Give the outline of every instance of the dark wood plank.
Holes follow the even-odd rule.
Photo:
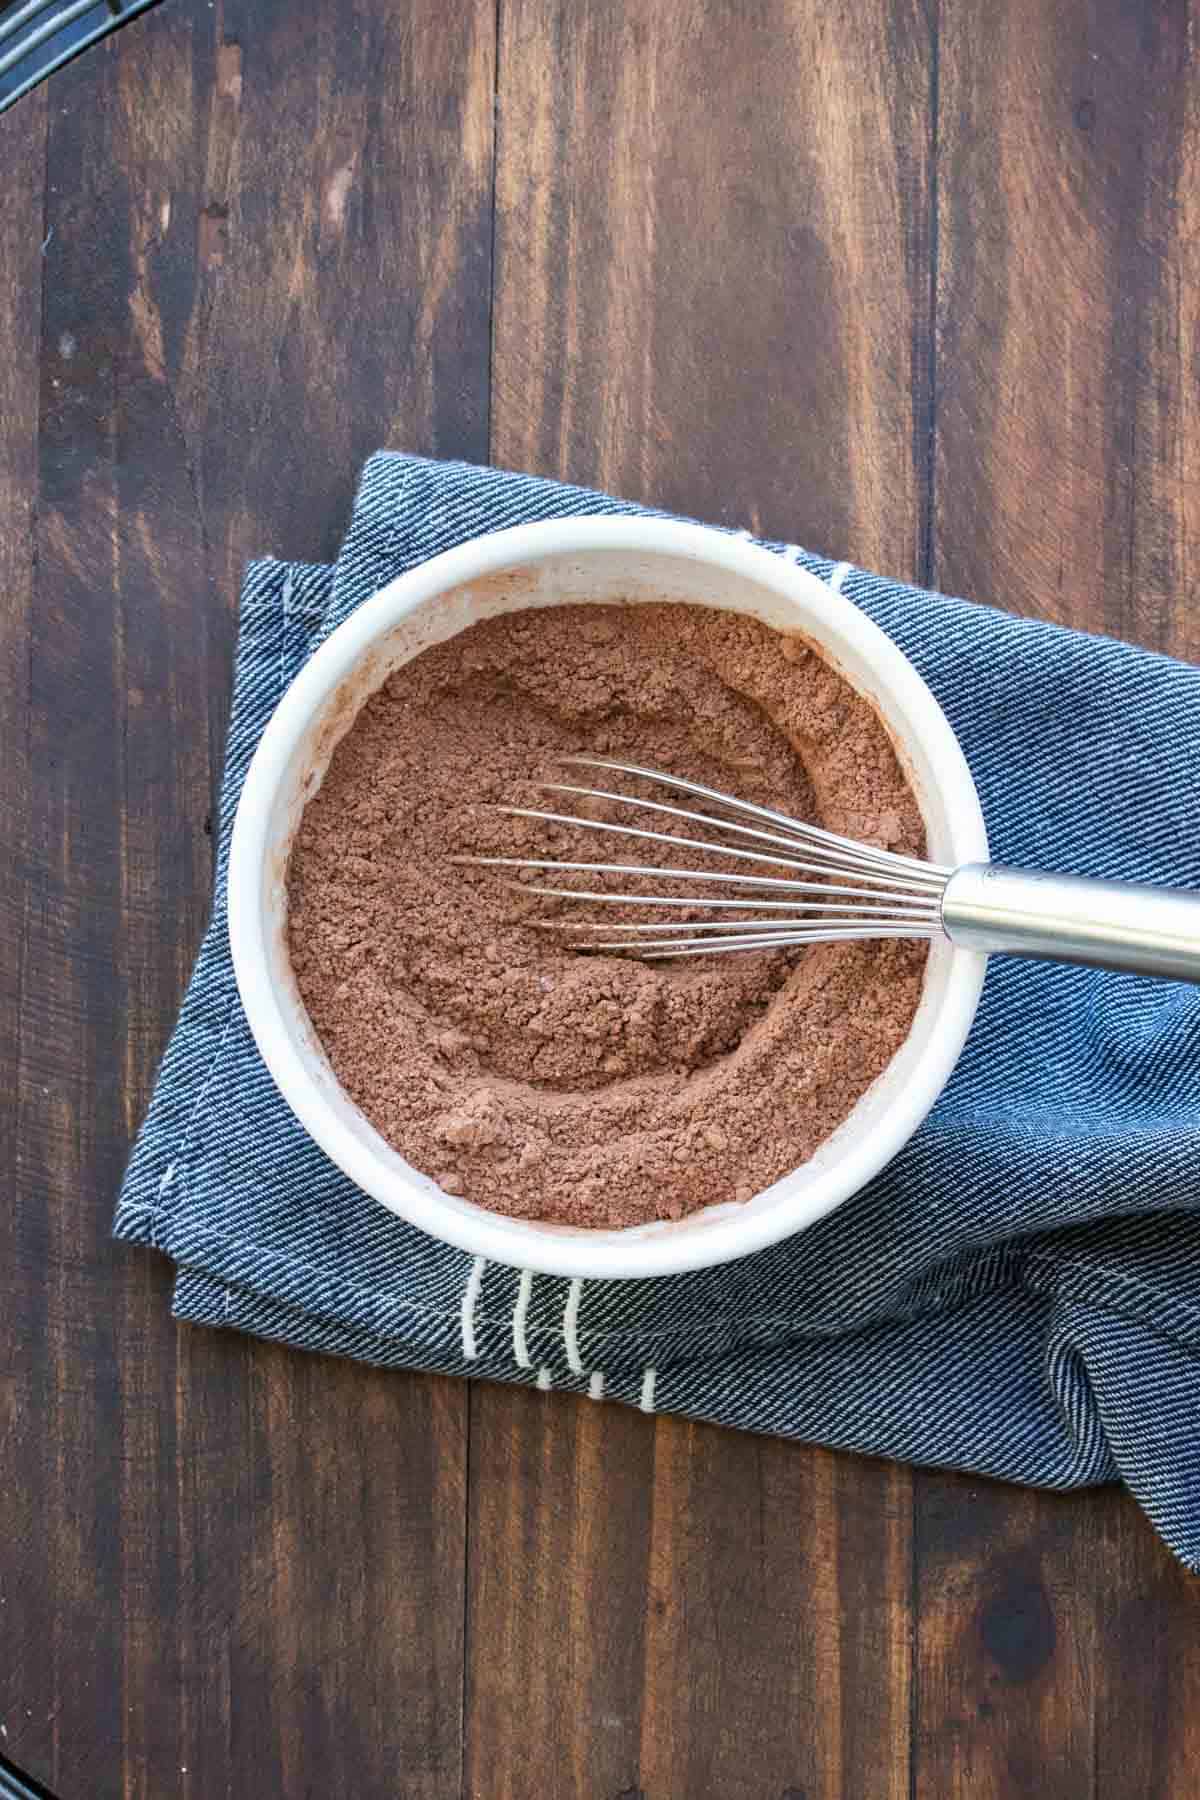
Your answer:
[[[170,1325],[168,1269],[154,1256],[108,1243],[113,1194],[207,910],[213,804],[239,566],[249,552],[320,556],[335,548],[361,456],[389,438],[429,451],[485,455],[494,16],[490,0],[456,10],[364,0],[353,6],[164,6],[73,66],[4,130],[32,155],[6,199],[0,303],[7,306],[4,430],[4,741],[0,772],[5,809],[26,818],[27,846],[0,877],[25,943],[16,1047],[5,1042],[4,1087],[16,1092],[16,1200],[4,1208],[5,1532],[0,1535],[0,1595],[18,1627],[0,1659],[0,1715],[12,1759],[62,1794],[384,1793],[443,1800],[459,1795],[467,1402],[461,1385],[400,1377]],[[37,485],[36,320],[44,308]],[[38,131],[50,119],[45,219]],[[37,494],[36,591],[25,525]]]
[[[910,1620],[908,1608],[910,1491],[908,1471],[665,1418],[652,1422],[635,1413],[524,1391],[478,1390],[473,1405],[466,1792],[474,1798],[710,1794],[731,1800],[767,1794],[908,1796]],[[866,1693],[873,1697],[869,1720],[859,1710]]]
[[[504,1800],[508,1796],[618,1796],[638,1790],[647,1625],[651,1505],[655,1486],[653,1428],[639,1414],[558,1395],[479,1386],[472,1396],[468,1627],[464,1793],[474,1800]]]
[[[928,407],[931,38],[920,7],[882,3],[820,10],[794,4],[628,7],[508,0],[501,10],[492,458],[917,573],[923,550]],[[609,1409],[483,1389],[473,1399],[467,1767],[472,1796],[762,1795],[908,1792],[909,1472]]]
[[[939,59],[935,578],[940,586],[1083,628],[1115,632],[1188,657],[1198,655],[1200,621],[1193,574],[1200,509],[1193,438],[1195,242],[1188,209],[1198,141],[1188,7],[1145,10],[1105,0],[983,2],[941,10]],[[923,1473],[916,1477],[918,1794],[940,1799],[1023,1794],[1134,1796],[1190,1792],[1197,1755],[1193,1657],[1197,1590],[1123,1493],[1055,1497]]]
[[[1007,0],[1000,6],[979,2],[943,10],[940,49],[936,513],[937,580],[943,586],[1020,611],[1194,655],[1199,644],[1193,592],[1197,522],[1191,295],[1198,269],[1193,221],[1197,91],[1186,3],[1148,10],[1109,0]]]
[[[922,1474],[917,1477],[917,1625],[915,1794],[923,1800],[1012,1800],[1013,1795],[1047,1795],[1059,1800],[1088,1800],[1093,1793],[1094,1725],[1088,1689],[1104,1647],[1097,1636],[1096,1522],[1114,1496],[1049,1496],[951,1476]]]
[[[1125,1497],[1112,1493],[1098,1511],[1096,1557],[1088,1577],[1100,1600],[1100,1613],[1090,1690],[1095,1718],[1095,1795],[1136,1800],[1142,1795],[1185,1796],[1194,1789],[1200,1761],[1200,1657],[1196,1652],[1200,1586],[1149,1530],[1145,1520]]]
[[[1200,1671],[1193,1650],[1198,1600],[1195,1579],[1182,1569],[1126,1494],[1116,1488],[1060,1497],[946,1475],[920,1474],[917,1479],[918,1662],[914,1673],[917,1721],[915,1793],[923,1799],[1006,1800],[1018,1794],[1125,1800],[1190,1793],[1200,1749],[1200,1721],[1196,1708]]]
[[[26,880],[29,863],[29,814],[33,784],[28,745],[30,633],[34,604],[40,326],[46,119],[44,95],[35,95],[22,109],[0,116],[0,158],[6,171],[4,206],[0,210],[0,458],[0,844],[0,1093],[0,1178],[8,1202],[0,1207],[0,1264],[6,1289],[36,1279],[44,1241],[43,1208],[20,1177],[24,1150],[12,1088],[17,1062],[22,989],[26,976]],[[42,1529],[35,1488],[16,1474],[43,1456],[44,1429],[39,1415],[45,1396],[45,1370],[24,1344],[29,1317],[12,1301],[0,1306],[0,1491],[8,1553],[0,1547],[0,1755],[15,1756],[22,1737],[47,1730],[42,1705],[35,1725],[27,1694],[43,1700],[34,1678],[42,1653],[28,1608],[38,1571],[25,1568],[24,1553]]]
[[[709,1794],[736,1799],[863,1794],[898,1800],[908,1795],[911,1622],[909,1608],[911,1488],[907,1469],[663,1419],[656,1432],[645,1659],[641,1776],[647,1795]]]
[[[1195,58],[1196,7],[1193,0],[1144,19],[1139,67],[1143,97],[1137,153],[1141,168],[1136,231],[1145,277],[1138,281],[1130,325],[1135,332],[1136,406],[1131,452],[1133,497],[1126,635],[1177,656],[1200,663],[1200,458],[1197,407],[1197,295],[1200,291],[1200,227],[1196,175],[1200,144],[1200,86]]]
[[[924,538],[928,406],[931,39],[922,6],[897,0],[812,8],[793,0],[697,7],[675,0],[650,8],[548,0],[505,0],[500,60],[492,447],[495,462],[598,484],[628,496],[801,541],[904,576],[917,573]]]

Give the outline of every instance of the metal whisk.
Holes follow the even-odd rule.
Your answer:
[[[697,869],[636,862],[598,862],[497,855],[459,855],[454,862],[534,873],[600,877],[586,887],[514,880],[519,892],[575,902],[653,910],[651,917],[615,924],[602,919],[538,920],[538,928],[568,933],[591,950],[655,959],[768,949],[865,938],[947,939],[958,947],[1017,954],[1200,982],[1200,894],[1133,884],[1025,872],[990,863],[950,868],[863,844],[674,775],[601,757],[572,756],[564,763],[637,779],[688,798],[686,805],[564,782],[539,783],[542,790],[588,803],[614,803],[683,829],[667,832],[561,811],[512,806],[495,807],[504,814],[702,854],[716,866]],[[628,891],[629,880],[684,889],[668,893]]]

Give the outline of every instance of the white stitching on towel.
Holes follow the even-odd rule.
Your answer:
[[[604,1398],[605,1378],[603,1371],[597,1370],[590,1375],[588,1394],[592,1400],[599,1401]]]
[[[639,1408],[646,1413],[652,1413],[655,1409],[655,1392],[657,1376],[656,1368],[648,1366],[644,1369]]]
[[[534,1278],[532,1270],[525,1270],[521,1272],[512,1321],[513,1349],[515,1360],[520,1367],[527,1368],[532,1366],[526,1339],[526,1321]]]
[[[840,594],[844,583],[847,577],[853,570],[853,564],[843,561],[836,564],[829,576],[828,585],[833,593]]]
[[[461,1309],[462,1352],[465,1360],[474,1360],[477,1355],[477,1346],[474,1317],[487,1260],[482,1256],[475,1256],[464,1292]]]
[[[584,1371],[580,1355],[578,1340],[578,1320],[583,1284],[583,1278],[573,1278],[570,1283],[563,1318],[563,1333],[566,1356],[569,1368],[574,1374],[582,1375]]]
[[[536,1386],[542,1391],[550,1391],[552,1384],[550,1368],[543,1366],[538,1371]]]

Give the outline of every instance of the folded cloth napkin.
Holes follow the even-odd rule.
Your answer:
[[[1200,988],[1015,960],[994,960],[970,1042],[942,1099],[909,1146],[865,1191],[801,1235],[727,1267],[646,1282],[566,1281],[483,1263],[404,1224],[356,1188],[303,1133],[259,1059],[236,993],[226,929],[226,865],[234,811],[252,752],[279,697],[319,641],[389,580],[465,539],[528,520],[640,510],[606,496],[527,477],[385,453],[367,463],[346,542],[334,567],[256,561],[243,590],[212,919],[118,1200],[116,1236],[160,1249],[176,1260],[175,1316],[374,1362],[539,1384],[782,1435],[1061,1489],[1124,1479],[1179,1557],[1200,1568]],[[962,743],[980,791],[995,856],[1015,864],[1200,887],[1200,668],[898,584],[784,544],[768,545],[845,593],[903,647],[937,695]]]

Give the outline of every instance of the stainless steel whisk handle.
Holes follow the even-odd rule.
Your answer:
[[[1200,894],[1145,885],[1026,872],[994,864],[968,864],[951,874],[942,897],[942,925],[954,945],[986,952],[1004,952],[1200,983]]]

